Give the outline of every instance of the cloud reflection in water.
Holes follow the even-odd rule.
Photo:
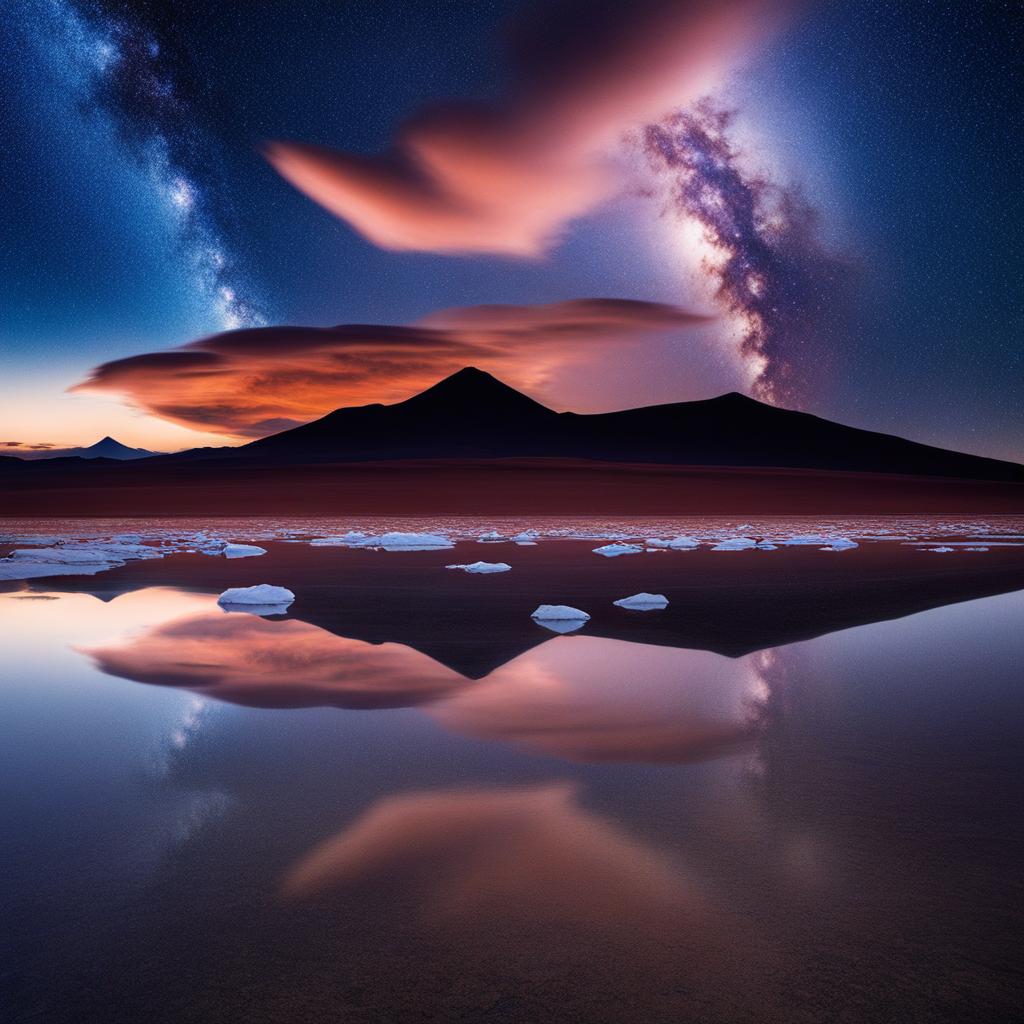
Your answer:
[[[533,750],[575,761],[594,762],[636,761],[682,763],[701,761],[733,753],[754,739],[757,706],[762,689],[753,656],[736,660],[705,652],[584,636],[554,639],[501,666],[483,680],[431,708],[429,713],[453,731],[523,745]]]
[[[375,645],[339,636],[296,619],[274,621],[243,613],[214,612],[180,618],[111,644],[80,648],[107,674],[147,683],[188,688],[196,693],[246,706],[272,708],[332,706],[344,708],[383,708],[415,705],[467,684],[469,680],[405,645],[388,643]]]
[[[710,653],[591,637],[557,637],[505,663],[480,681],[472,681],[408,646],[394,643],[373,644],[339,636],[296,619],[277,621],[220,611],[177,618],[113,643],[81,648],[107,674],[142,682],[186,688],[202,695],[254,707],[289,708],[328,706],[364,709],[430,705],[428,714],[452,732],[513,744],[572,761],[687,763],[735,753],[754,739],[758,707],[763,688],[755,657],[731,659]]]
[[[307,899],[364,885],[394,887],[410,892],[423,924],[430,926],[483,924],[501,918],[505,926],[545,925],[603,931],[660,932],[671,922],[697,914],[700,902],[671,858],[629,837],[616,826],[578,805],[573,784],[560,782],[540,786],[503,789],[447,790],[406,794],[381,799],[345,829],[321,843],[287,870],[281,892],[288,899]]]

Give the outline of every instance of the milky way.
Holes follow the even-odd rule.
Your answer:
[[[645,129],[640,140],[644,152],[668,186],[668,213],[698,222],[711,252],[702,262],[702,269],[714,282],[716,299],[727,312],[739,333],[739,349],[753,376],[751,391],[764,401],[797,406],[810,395],[818,394],[830,374],[829,355],[842,340],[851,308],[854,266],[849,260],[830,252],[819,238],[819,214],[796,189],[783,187],[744,168],[729,135],[735,114],[704,101]]]
[[[223,329],[260,325],[267,322],[245,273],[222,240],[222,223],[227,202],[217,179],[218,154],[216,144],[200,129],[195,107],[175,80],[174,61],[166,58],[157,39],[144,24],[121,13],[108,13],[106,6],[123,13],[121,5],[53,3],[51,23],[61,29],[51,37],[56,59],[66,61],[76,76],[84,110],[110,118],[122,140],[168,208],[193,287],[202,295],[217,326]]]

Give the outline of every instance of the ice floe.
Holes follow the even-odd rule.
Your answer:
[[[446,569],[455,570],[461,570],[467,573],[476,574],[481,574],[498,573],[510,571],[512,566],[507,563],[501,562],[490,563],[492,562],[478,561],[477,562],[466,564],[451,564],[446,566]]]
[[[257,556],[267,554],[266,549],[259,546],[236,543],[228,543],[223,550],[224,557],[231,559]]]
[[[590,619],[590,614],[571,606],[542,604],[531,614],[532,618],[545,621],[550,620],[558,621],[563,620],[569,620],[586,621]]]
[[[388,532],[376,538],[370,538],[366,546],[379,547],[386,551],[447,549],[455,545],[446,535],[429,533]]]
[[[67,544],[59,542],[51,546],[14,549],[7,558],[0,559],[0,580],[22,580],[60,575],[93,575],[123,565],[128,561],[142,559],[162,558],[164,552],[157,548],[141,544],[116,541],[83,542]]]
[[[596,530],[590,529],[586,530],[572,529],[553,529],[546,532],[548,536],[574,540],[607,540],[611,541],[635,539],[638,535],[634,533],[628,533],[620,531],[606,530]]]
[[[545,605],[541,604],[531,615],[534,621],[552,631],[560,633],[567,633],[579,628],[590,619],[589,614],[573,607],[562,605]]]
[[[656,610],[665,608],[669,604],[668,600],[664,595],[642,592],[613,602],[613,605],[632,610]]]
[[[619,543],[617,542],[604,545],[597,548],[593,549],[593,553],[608,557],[614,557],[641,553],[645,550],[642,545],[636,544]]]
[[[368,539],[367,534],[362,531],[350,531],[343,535],[315,538],[309,541],[310,546],[325,547],[335,546],[348,547],[352,547],[363,546]]]
[[[674,550],[691,550],[700,547],[700,541],[690,536],[680,535],[673,538],[668,545],[669,549]]]
[[[132,560],[184,553],[224,558],[245,557],[235,552],[255,548],[267,541],[383,551],[437,551],[453,548],[457,542],[500,542],[529,545],[548,540],[590,540],[602,556],[712,548],[717,551],[759,549],[805,545],[837,553],[883,541],[910,544],[922,550],[950,549],[957,551],[1024,546],[1024,518],[989,524],[981,520],[920,516],[888,517],[775,517],[741,525],[722,517],[595,519],[479,519],[451,517],[330,520],[318,517],[287,521],[271,518],[262,522],[216,520],[188,523],[167,519],[135,520],[118,523],[80,520],[66,523],[10,521],[7,531],[0,530],[0,581],[63,575],[89,575],[117,568]]]
[[[115,561],[111,556],[101,553],[99,549],[86,546],[81,547],[57,546],[48,548],[15,549],[9,557],[13,560],[20,561],[30,561],[55,564],[78,565],[98,564]]]
[[[294,593],[286,588],[264,584],[253,586],[226,589],[218,598],[218,603],[225,608],[237,607],[242,610],[252,611],[258,614],[268,614],[285,611],[295,599]]]
[[[455,545],[446,535],[435,533],[404,532],[394,531],[378,535],[368,535],[361,531],[350,531],[344,535],[315,538],[309,542],[311,546],[331,546],[380,549],[386,551],[406,551],[437,550],[450,548]]]
[[[653,538],[648,538],[644,542],[649,549],[693,550],[700,546],[700,541],[695,538],[683,535],[679,535],[671,539]]]
[[[929,551],[935,553],[948,553],[955,552],[955,548],[948,546],[937,546],[939,547],[923,548],[921,550]]]
[[[6,559],[0,559],[0,581],[24,580],[61,575],[95,575],[124,563],[108,562],[100,562],[68,564],[54,562]]]

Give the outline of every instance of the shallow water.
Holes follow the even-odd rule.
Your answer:
[[[862,538],[857,550],[695,551],[598,558],[587,541],[543,540],[535,547],[458,543],[453,550],[390,553],[283,543],[283,531],[317,535],[381,524],[224,524],[230,540],[264,540],[268,555],[235,561],[183,552],[86,575],[6,583],[0,597],[4,742],[0,751],[5,1019],[48,1021],[955,1021],[1012,1020],[1024,992],[1019,967],[1024,746],[1024,551],[1016,547],[941,554],[868,535],[971,541],[982,524],[861,521],[822,525],[735,522],[708,525],[703,536],[820,532]],[[287,614],[262,617],[218,608],[221,589],[260,582],[289,586],[297,595]],[[593,616],[579,631],[559,636],[529,619],[540,602],[575,604]],[[599,524],[600,536],[699,533],[693,524]],[[665,611],[630,612],[610,602],[645,589],[669,597]],[[513,564],[510,573],[474,577],[442,567],[479,558]],[[60,537],[104,536],[102,526],[48,524]],[[1020,525],[991,520],[986,534],[1015,538]],[[37,523],[8,525],[7,535],[44,532]]]

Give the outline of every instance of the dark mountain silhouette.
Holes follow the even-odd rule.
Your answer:
[[[366,460],[541,457],[694,466],[771,467],[936,476],[1024,482],[1024,466],[950,451],[896,437],[838,424],[813,415],[777,408],[733,392],[716,398],[599,414],[556,413],[479,369],[470,367],[459,371],[412,398],[396,404],[342,408],[308,424],[248,444],[232,451],[206,450],[210,455],[296,464],[314,461],[353,462]]]
[[[0,514],[310,514],[685,514],[943,512],[1018,513],[1024,506],[1024,466],[946,450],[770,406],[732,392],[715,398],[599,414],[557,413],[476,368],[465,368],[404,402],[338,409],[318,420],[239,447],[205,448],[126,461],[107,456],[29,461],[0,457]]]
[[[112,459],[122,461],[146,458],[159,454],[145,449],[128,447],[110,436],[106,436],[94,444],[89,446],[62,449],[52,448],[20,453],[17,457],[27,460],[36,461],[75,457],[85,459]]]
[[[144,449],[128,447],[110,436],[106,436],[95,444],[82,448],[71,449],[66,454],[83,458],[108,458],[122,460],[130,460],[150,457],[158,453]]]
[[[339,409],[318,420],[251,443],[237,450],[242,457],[312,457],[343,461],[388,458],[438,458],[532,456],[558,455],[565,429],[563,417],[479,369],[469,367],[455,373],[408,400],[389,406],[379,404]]]

